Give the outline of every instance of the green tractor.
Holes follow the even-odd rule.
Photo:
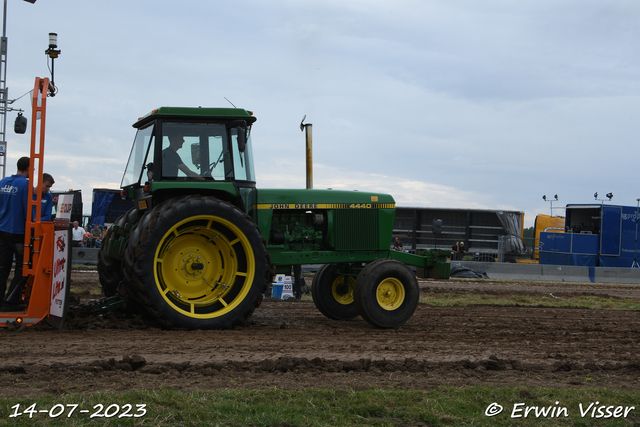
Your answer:
[[[360,316],[376,327],[391,328],[404,324],[413,314],[418,304],[419,290],[416,275],[406,264],[415,264],[425,277],[449,277],[445,251],[435,251],[419,256],[390,250],[396,202],[390,195],[355,191],[266,189],[256,189],[250,134],[255,118],[250,111],[234,108],[188,108],[162,107],[141,118],[133,125],[137,131],[121,185],[125,197],[133,201],[134,208],[118,219],[108,231],[100,250],[98,268],[103,293],[108,296],[123,293],[137,306],[171,326],[193,329],[228,329],[245,321],[261,303],[268,285],[278,273],[290,274],[293,265],[322,264],[312,281],[312,296],[318,310],[331,319],[348,320]]]

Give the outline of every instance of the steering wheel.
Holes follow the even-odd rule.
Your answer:
[[[202,176],[210,177],[213,175],[211,175],[213,171],[217,166],[220,162],[223,162],[223,158],[224,152],[221,152],[219,158],[214,162],[209,165],[206,172],[203,173]]]

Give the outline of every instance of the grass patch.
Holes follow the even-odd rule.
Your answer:
[[[570,390],[472,387],[468,388],[442,388],[437,390],[407,391],[384,390],[342,391],[319,389],[308,389],[296,391],[273,390],[226,390],[211,392],[183,393],[165,389],[118,394],[65,395],[56,398],[0,399],[0,425],[25,426],[39,425],[46,426],[141,426],[145,425],[180,426],[448,426],[627,426],[640,422],[640,409],[630,409],[640,402],[640,391],[593,389]],[[64,407],[65,411],[55,418],[44,412],[34,413],[32,419],[24,410],[34,403],[36,410],[51,410]],[[503,408],[499,414],[490,417],[485,413],[494,402]],[[120,417],[126,404],[133,405],[126,417]],[[142,413],[135,405],[146,404],[143,417],[133,417]],[[103,405],[102,416],[90,418],[100,407],[95,405]],[[599,402],[596,407],[605,406],[601,414],[589,404]],[[18,404],[23,415],[12,418]],[[79,405],[74,413],[68,418],[71,405]],[[525,418],[527,407],[536,407],[529,412]],[[609,418],[605,409],[611,405]],[[90,413],[79,413],[83,408]],[[622,407],[614,418],[618,406]]]
[[[462,294],[440,293],[433,292],[421,295],[420,302],[430,305],[437,306],[464,306],[480,304],[530,306],[559,307],[575,307],[606,310],[640,310],[640,301],[639,299],[592,296],[585,296],[581,295],[571,296],[533,295],[501,294],[497,295],[487,294]]]

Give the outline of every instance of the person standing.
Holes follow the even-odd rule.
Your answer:
[[[304,292],[303,289],[306,284],[302,270],[302,265],[293,265],[293,287],[292,285],[294,297],[298,300],[301,300],[302,296]]]
[[[16,292],[22,281],[24,246],[24,238],[26,225],[28,197],[31,192],[28,180],[30,157],[21,157],[17,163],[17,174],[3,178],[0,182],[0,295],[3,301],[0,310],[5,311],[15,311],[25,308],[19,305],[21,295]],[[6,284],[11,269],[15,256],[15,267],[14,276],[10,285],[8,297],[5,302]]]
[[[73,241],[72,247],[81,247],[83,243],[85,235],[86,232],[85,232],[84,228],[80,227],[78,221],[74,221],[73,223],[72,234],[72,243]]]
[[[452,246],[451,249],[451,259],[452,261],[461,259],[460,257],[459,259],[460,246],[459,242],[456,241]]]
[[[44,172],[42,180],[42,186],[41,209],[41,221],[51,221],[52,219],[53,197],[50,191],[51,188],[55,182],[51,174],[45,173]]]
[[[462,240],[459,244],[458,257],[459,260],[463,260],[463,259],[467,252],[463,241]]]
[[[44,172],[42,180],[41,210],[41,221],[52,221],[53,197],[50,190],[55,181],[51,175]],[[35,205],[33,208],[32,217],[34,221],[36,212]],[[34,190],[34,195],[33,199],[36,200],[36,195]]]

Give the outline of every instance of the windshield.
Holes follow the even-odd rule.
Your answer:
[[[146,160],[148,153],[153,153],[153,149],[149,150],[149,146],[153,144],[153,125],[150,125],[145,128],[138,130],[130,155],[121,184],[122,188],[139,183],[143,169],[147,162]]]
[[[199,177],[212,177],[216,179],[223,180],[227,174],[225,170],[231,168],[227,159],[229,155],[225,147],[226,135],[226,129],[223,124],[191,123],[177,123],[165,122],[163,126],[162,153],[162,178]]]
[[[227,126],[221,123],[187,123],[165,122],[162,126],[162,178],[174,179],[183,178],[225,180],[254,180],[253,165],[249,143],[243,153],[239,152],[237,136],[238,128],[232,128],[229,133]],[[231,139],[232,150],[229,152],[229,135]]]
[[[254,167],[249,136],[238,138],[238,132],[246,132],[242,126],[229,129],[225,123],[195,123],[163,122],[162,129],[161,157],[161,170],[156,169],[156,178],[172,180],[190,178],[195,180],[254,181]],[[142,181],[152,180],[155,141],[155,128],[153,123],[138,130],[133,145],[121,184],[122,188],[138,184]],[[143,176],[147,166],[149,171]]]

